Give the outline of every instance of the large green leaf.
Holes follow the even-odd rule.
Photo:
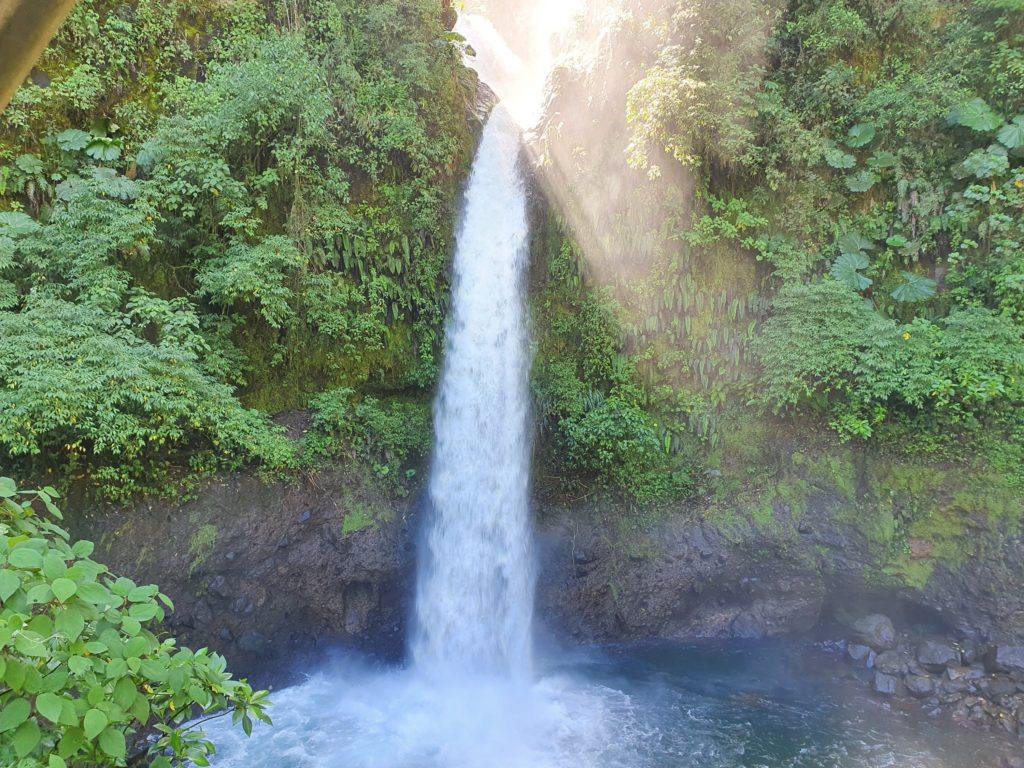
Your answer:
[[[874,125],[870,123],[860,123],[850,128],[847,136],[845,142],[849,147],[857,148],[865,146],[871,142],[874,138],[876,133],[876,129]]]
[[[11,570],[4,570],[0,572],[0,602],[6,601],[21,586],[21,581],[18,575]]]
[[[843,254],[858,254],[864,251],[869,251],[874,249],[874,241],[865,237],[857,231],[850,231],[839,238],[836,243]]]
[[[70,641],[78,640],[85,626],[85,621],[79,609],[75,606],[70,606],[56,614],[55,621],[55,630]]]
[[[1013,120],[1002,127],[997,134],[998,141],[1009,149],[1015,149],[1024,146],[1024,115],[1018,115]]]
[[[59,723],[63,707],[63,699],[54,693],[48,692],[39,695],[36,699],[35,705],[38,712],[53,723]]]
[[[65,151],[80,151],[85,149],[93,138],[88,132],[77,129],[70,129],[64,131],[57,135],[56,140],[59,147]]]
[[[45,167],[42,161],[36,155],[27,154],[21,156],[16,159],[15,164],[17,168],[27,175],[32,176],[38,176],[43,174]]]
[[[0,712],[0,733],[4,733],[18,727],[27,720],[31,712],[31,706],[27,699],[17,698],[7,704]]]
[[[833,168],[840,169],[850,169],[856,166],[856,157],[837,148],[832,148],[825,151],[825,159],[827,164]]]
[[[846,186],[850,191],[858,193],[865,192],[871,189],[880,179],[878,175],[872,171],[868,170],[862,170],[857,173],[851,175],[846,178]]]
[[[21,724],[14,734],[12,742],[15,753],[19,758],[23,758],[27,756],[31,753],[38,747],[41,740],[41,733],[38,723],[33,718]]]
[[[118,761],[125,756],[126,750],[126,740],[123,732],[115,727],[108,727],[99,735],[99,744],[104,753]]]
[[[832,264],[831,273],[837,281],[857,291],[865,290],[872,285],[873,281],[858,271],[868,267],[870,263],[866,255],[862,253],[844,253]]]
[[[920,301],[932,298],[936,294],[937,284],[933,279],[904,271],[903,275],[905,282],[896,288],[891,295],[897,302],[911,302]]]
[[[109,722],[107,715],[103,712],[97,709],[93,708],[86,713],[83,723],[85,734],[88,739],[93,740],[106,728]]]
[[[115,161],[121,157],[121,142],[116,139],[101,137],[97,137],[92,140],[86,148],[86,154],[95,159],[100,161],[109,162]]]
[[[54,595],[60,602],[65,603],[77,593],[77,586],[74,581],[66,578],[57,578],[51,585]]]
[[[985,179],[1004,174],[1009,170],[1009,161],[1007,149],[999,144],[992,144],[986,150],[978,149],[972,152],[962,164],[964,171],[980,179]]]
[[[981,132],[993,131],[1003,123],[1002,118],[996,113],[991,108],[983,99],[976,97],[953,110],[949,117],[949,123],[960,125]]]
[[[40,226],[32,217],[24,213],[18,212],[0,212],[0,234],[12,238],[33,233],[39,230]],[[3,478],[9,481],[11,478]]]
[[[898,163],[898,157],[893,153],[881,150],[868,159],[867,164],[872,170],[880,170],[895,167]]]
[[[8,561],[11,566],[23,569],[41,569],[43,565],[43,557],[35,550],[23,545],[14,549],[8,556]]]

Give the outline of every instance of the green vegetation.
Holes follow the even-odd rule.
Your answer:
[[[610,30],[595,47],[596,69],[559,71],[550,122],[540,140],[546,160],[581,189],[607,190],[608,204],[572,197],[565,211],[588,258],[572,270],[550,273],[563,295],[548,287],[539,299],[542,328],[597,302],[613,321],[616,369],[643,414],[628,422],[656,424],[683,463],[719,465],[725,447],[730,459],[752,450],[723,432],[763,421],[811,430],[827,424],[841,441],[860,443],[897,458],[950,462],[1024,483],[1024,292],[1024,78],[1024,16],[1016,0],[978,0],[952,5],[931,0],[814,0],[785,5],[759,0],[650,1],[580,24],[603,24]],[[561,350],[547,351],[543,338],[537,367],[538,413],[549,414],[552,391],[568,403],[608,389],[607,374],[581,367],[570,377]],[[565,443],[569,466],[604,459],[624,469],[645,450],[619,429],[614,441],[627,455],[596,454],[585,440]],[[622,61],[615,54],[626,39],[638,52],[624,71],[606,77],[589,113],[575,119],[574,100],[602,65]],[[595,124],[602,125],[599,141],[626,147],[625,161],[593,151]],[[572,339],[599,350],[581,325],[564,336],[571,357]],[[756,477],[763,456],[752,455],[747,464]],[[566,181],[555,173],[548,180],[555,192]]]
[[[665,152],[694,169],[712,212],[698,218],[692,232],[702,240],[728,241],[771,268],[765,290],[774,296],[768,321],[753,348],[761,367],[756,400],[776,411],[795,410],[824,415],[842,437],[862,439],[921,431],[990,441],[995,434],[1010,442],[1024,403],[1024,335],[1017,287],[1024,267],[1022,134],[1024,99],[1020,84],[1022,26],[1015,3],[973,2],[952,7],[936,2],[816,2],[799,4],[782,13],[770,4],[707,1],[687,15],[699,26],[703,49],[665,48],[660,61],[632,92],[639,109],[630,115],[637,137],[636,164]],[[774,28],[766,40],[751,28],[725,59],[712,53],[750,6],[759,6]],[[643,98],[647,89],[662,81],[666,57],[685,69],[688,81],[678,80],[655,102]]]
[[[267,2],[82,0],[38,66],[39,75],[13,99],[0,134],[0,410],[0,461],[28,476],[87,479],[111,497],[161,489],[185,476],[254,463],[273,470],[295,469],[299,452],[266,415],[307,405],[310,395],[342,386],[365,393],[428,393],[436,380],[456,191],[474,143],[465,112],[476,85],[435,1],[423,0]]]
[[[0,476],[0,756],[4,765],[26,768],[60,768],[89,765],[123,766],[148,751],[153,768],[204,764],[214,749],[200,730],[203,721],[228,715],[249,734],[255,721],[268,722],[266,692],[255,692],[243,681],[232,680],[223,658],[204,649],[194,652],[161,635],[159,626],[172,602],[154,586],[141,586],[110,573],[106,567],[90,559],[94,546],[88,541],[71,542],[69,534],[50,518],[61,519],[55,489],[19,490],[12,479]]]
[[[346,458],[370,469],[381,485],[401,497],[407,496],[417,476],[417,468],[429,455],[433,438],[430,401],[424,400],[412,402],[396,401],[385,404],[370,396],[359,398],[353,389],[344,388],[323,393],[312,400],[314,415],[312,427],[305,441],[304,463],[315,465],[324,458]]]
[[[556,473],[561,486],[576,493],[588,485],[618,493],[642,503],[658,501],[678,495],[691,487],[690,466],[675,452],[672,434],[659,428],[657,421],[645,410],[646,395],[638,385],[635,365],[622,350],[623,336],[618,305],[608,292],[585,290],[580,254],[567,242],[561,241],[559,249],[551,255],[543,287],[534,302],[534,325],[540,332],[532,382],[535,406],[542,433],[546,435],[543,461],[546,477]]]

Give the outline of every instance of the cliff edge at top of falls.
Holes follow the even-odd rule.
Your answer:
[[[959,489],[944,501],[937,468],[888,466],[854,452],[816,458],[793,450],[771,479],[764,479],[757,493],[725,493],[637,518],[609,502],[538,502],[538,615],[560,637],[582,643],[654,638],[682,639],[778,636],[806,631],[824,620],[880,610],[909,625],[924,620],[967,639],[1018,645],[1024,641],[1024,539],[1000,504],[1019,505],[1022,500],[993,498],[946,468],[941,473]],[[388,499],[366,474],[340,468],[293,484],[266,484],[249,475],[227,476],[203,489],[190,503],[148,503],[76,523],[76,533],[98,541],[98,558],[138,581],[159,583],[177,605],[170,627],[192,646],[207,645],[227,654],[237,670],[258,673],[270,659],[342,643],[395,657],[402,653],[410,610],[419,501]],[[930,509],[917,513],[927,525],[907,524],[900,510],[909,492]]]

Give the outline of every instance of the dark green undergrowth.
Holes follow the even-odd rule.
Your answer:
[[[4,116],[0,137],[0,446],[0,464],[23,477],[44,476],[54,485],[78,479],[115,498],[164,489],[190,476],[253,465],[272,472],[294,472],[310,460],[268,417],[282,410],[307,407],[315,394],[344,387],[364,395],[359,418],[386,432],[402,420],[377,418],[369,397],[425,397],[437,378],[456,196],[475,142],[465,109],[475,95],[476,77],[463,67],[458,40],[448,33],[442,7],[430,0],[260,2],[82,0]],[[390,467],[400,439],[386,437],[373,466]]]

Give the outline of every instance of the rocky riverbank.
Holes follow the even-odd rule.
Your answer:
[[[946,636],[931,636],[898,630],[886,615],[872,614],[854,621],[840,647],[845,657],[856,673],[878,696],[916,700],[929,715],[948,714],[957,723],[1024,736],[1024,647],[986,643]]]

